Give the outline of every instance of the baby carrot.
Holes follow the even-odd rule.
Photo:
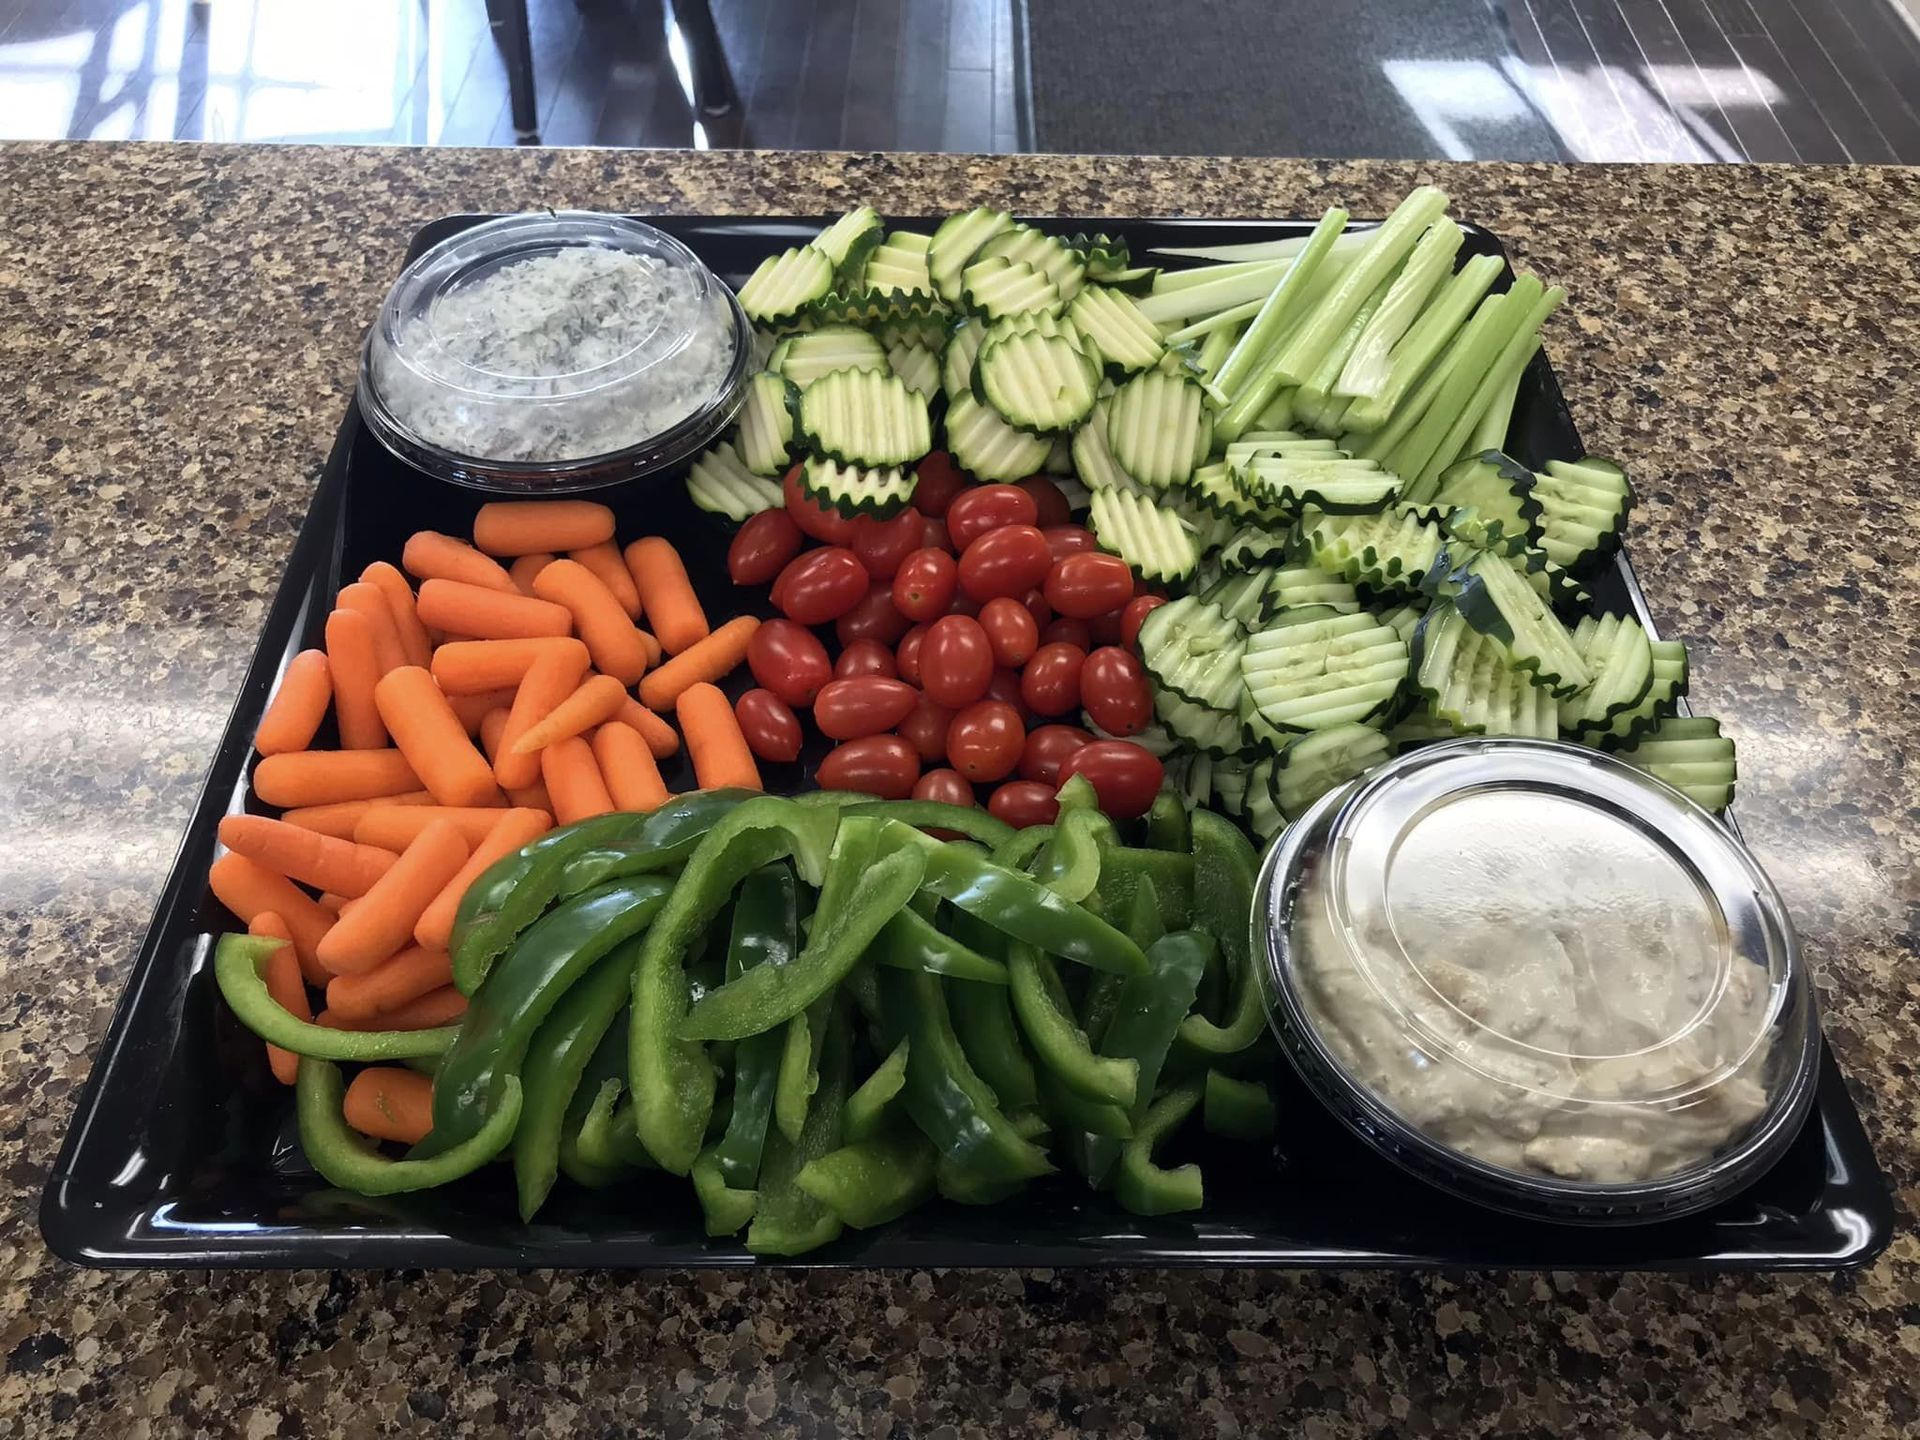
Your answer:
[[[647,743],[649,749],[656,760],[669,758],[679,750],[679,738],[669,722],[636,700],[629,699],[617,718],[638,732]]]
[[[494,863],[552,828],[551,817],[543,810],[510,809],[499,813],[501,817],[483,840],[474,847],[466,863],[428,907],[414,927],[414,937],[421,946],[445,949],[450,937],[459,904],[470,885]]]
[[[404,950],[366,974],[335,976],[326,985],[326,1003],[329,1011],[345,1022],[358,1022],[394,1011],[452,981],[450,954],[446,951],[415,946]]]
[[[336,598],[336,607],[356,610],[366,615],[371,626],[375,652],[382,674],[408,662],[400,634],[384,592],[377,586],[363,581],[343,586]]]
[[[506,570],[495,561],[460,540],[432,531],[422,531],[410,536],[403,549],[402,564],[406,571],[421,579],[445,579],[511,593],[516,590]]]
[[[764,788],[757,767],[729,701],[718,688],[705,682],[689,685],[677,700],[677,712],[699,788],[712,789],[732,786],[755,790]]]
[[[398,749],[346,751],[301,751],[264,757],[255,768],[252,782],[256,796],[266,804],[286,808],[397,796],[422,788],[419,777]]]
[[[593,751],[586,740],[575,735],[545,748],[540,755],[543,780],[553,800],[555,822],[564,825],[613,811],[615,807],[600,772]]]
[[[567,557],[579,563],[595,575],[615,597],[629,618],[638,621],[642,613],[639,593],[627,568],[621,550],[611,539],[600,544],[570,551]]]
[[[644,739],[630,726],[615,721],[601,725],[594,734],[592,746],[604,780],[615,806],[621,811],[648,812],[663,804],[670,797],[653,756]]]
[[[290,881],[245,856],[231,853],[219,857],[210,868],[209,883],[214,896],[242,922],[252,924],[259,915],[270,912],[279,916],[289,930],[304,973],[312,980],[317,974],[323,983],[325,972],[316,969],[315,961],[321,941],[335,923],[335,917]]]
[[[456,714],[427,670],[406,665],[387,674],[376,687],[376,702],[395,743],[439,803],[451,806],[483,806],[499,799],[491,768],[473,744]]]
[[[293,880],[350,897],[362,896],[394,863],[395,856],[389,851],[334,838],[277,820],[251,815],[228,815],[219,824],[219,840],[227,848]]]
[[[556,651],[535,660],[516,692],[494,756],[494,776],[503,787],[518,788],[529,785],[539,778],[538,753],[519,753],[514,747],[518,738],[536,726],[578,688],[587,668],[584,654]]]
[[[553,553],[544,551],[518,557],[508,568],[507,572],[521,594],[533,598],[537,598],[531,583],[542,568],[553,562],[556,557]]]
[[[271,997],[297,1019],[310,1022],[312,1015],[300,962],[285,921],[275,912],[261,912],[248,926],[248,935],[287,941],[270,955],[262,971],[263,980]],[[269,1043],[265,1047],[271,1071],[280,1083],[291,1086],[297,1079],[298,1055]]]
[[[424,1139],[432,1127],[432,1077],[402,1067],[372,1066],[363,1068],[348,1085],[342,1104],[342,1117],[351,1128],[370,1138],[412,1145]]]
[[[655,535],[633,541],[623,554],[655,636],[666,653],[677,655],[709,635],[709,623],[689,580],[682,559],[670,542]]]
[[[569,635],[573,619],[565,607],[542,600],[442,579],[429,579],[423,584],[417,602],[417,611],[424,624],[456,634],[481,639],[533,638]]]
[[[466,1013],[468,999],[453,985],[445,985],[380,1015],[355,1021],[323,1009],[315,1018],[314,1023],[328,1028],[362,1031],[394,1031],[432,1028],[456,1022]]]
[[[554,651],[577,655],[581,671],[585,672],[590,659],[584,644],[577,639],[548,637],[528,640],[481,640],[443,643],[435,650],[430,668],[436,681],[448,695],[467,694],[518,686],[537,657]]]
[[[292,808],[284,811],[280,818],[286,823],[341,839],[352,840],[355,823],[371,808],[387,806],[432,806],[434,802],[430,791],[420,790],[392,796]]]
[[[614,513],[603,504],[580,500],[551,500],[543,501],[496,501],[482,505],[474,518],[473,541],[480,550],[492,555],[515,556],[542,551],[560,551],[583,548],[610,540],[614,532]]]
[[[480,723],[489,711],[510,706],[514,700],[517,686],[501,688],[468,694],[452,694],[447,696],[448,702],[467,735],[478,736]]]
[[[552,803],[543,782],[536,778],[531,785],[522,787],[503,786],[512,807],[537,809],[552,813]],[[484,751],[496,764],[496,778],[502,738],[508,720],[508,711],[501,709],[490,714],[482,721],[481,736]],[[535,756],[535,770],[537,775],[538,761]]]
[[[557,560],[540,571],[533,581],[536,596],[561,606],[570,614],[572,626],[587,646],[595,667],[629,685],[637,682],[648,667],[648,649],[641,634],[611,591],[587,568],[574,560]]]
[[[405,947],[421,914],[467,859],[470,847],[451,821],[437,820],[420,833],[399,859],[349,912],[342,915],[322,940],[316,956],[334,974],[366,973]]]
[[[629,697],[622,683],[611,675],[597,674],[590,677],[539,721],[508,743],[508,755],[530,756],[561,739],[584,734],[620,713]]]
[[[471,847],[479,844],[508,810],[504,807],[493,808],[429,806],[370,811],[356,824],[354,838],[358,844],[374,846],[397,853],[404,851],[429,825],[442,820],[451,822]]]
[[[408,664],[428,665],[431,654],[431,645],[425,628],[418,619],[414,593],[410,584],[398,568],[383,560],[367,565],[360,577],[362,582],[374,585],[385,597]]]
[[[303,650],[290,661],[256,731],[255,749],[264,756],[308,748],[325,716],[333,694],[326,653],[318,649]]]
[[[693,684],[716,681],[726,676],[744,660],[749,642],[760,622],[753,616],[738,616],[645,676],[639,687],[639,700],[655,712],[671,707],[683,691]]]
[[[386,730],[374,703],[373,692],[381,674],[372,622],[360,611],[336,608],[326,620],[325,638],[341,745],[346,750],[380,749],[387,744]]]
[[[344,913],[347,907],[354,902],[350,898],[332,892],[323,891],[316,902],[336,917]],[[326,972],[323,972],[323,981]]]

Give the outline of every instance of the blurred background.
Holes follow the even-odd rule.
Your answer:
[[[1920,0],[1037,0],[0,0],[0,137],[495,145],[762,147],[1662,161],[1920,162]]]

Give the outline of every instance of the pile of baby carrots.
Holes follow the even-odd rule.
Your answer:
[[[296,1017],[351,1030],[410,1029],[450,1024],[464,1012],[467,999],[454,988],[447,943],[467,887],[494,862],[551,828],[611,811],[651,811],[670,796],[656,764],[686,743],[698,788],[762,786],[729,700],[715,684],[741,663],[758,620],[744,615],[712,629],[673,545],[652,535],[618,548],[613,511],[592,501],[486,503],[475,518],[472,543],[429,530],[411,535],[396,565],[377,561],[340,590],[325,625],[325,648],[302,651],[291,661],[257,729],[253,797],[280,815],[230,814],[218,828],[224,851],[211,868],[212,893],[254,933],[287,941],[265,971],[269,990]],[[368,1067],[350,1087],[344,1113],[356,1128],[382,1139],[417,1140],[430,1123],[430,1080],[411,1071]],[[297,1057],[268,1046],[275,1077],[292,1085]],[[315,745],[331,711],[339,748]],[[325,997],[316,1017],[310,991]]]

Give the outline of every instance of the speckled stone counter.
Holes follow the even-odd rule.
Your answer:
[[[0,953],[0,1435],[359,1435],[432,1429],[475,1435],[855,1434],[859,1435],[1912,1434],[1920,1423],[1920,1076],[1920,957],[1914,941],[1920,781],[1907,762],[1919,733],[1920,499],[1920,172],[1864,169],[1641,169],[1140,160],[54,145],[0,148]],[[1642,489],[1632,551],[1661,627],[1693,648],[1695,699],[1739,736],[1743,821],[1803,925],[1832,1040],[1897,1193],[1902,1233],[1874,1268],[1842,1280],[1027,1272],[810,1275],[101,1274],[72,1271],[44,1251],[33,1212],[349,393],[358,339],[417,224],[442,212],[566,205],[640,211],[824,212],[861,200],[906,213],[989,202],[1035,213],[1303,215],[1337,201],[1367,215],[1428,179],[1572,296],[1548,343],[1588,445],[1629,458]]]

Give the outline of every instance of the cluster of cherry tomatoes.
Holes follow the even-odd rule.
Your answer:
[[[793,762],[802,748],[801,710],[835,746],[815,769],[821,787],[973,805],[988,786],[988,811],[1016,827],[1049,822],[1057,815],[1056,789],[1075,773],[1087,777],[1107,814],[1125,819],[1145,812],[1162,783],[1162,764],[1148,749],[1124,739],[1099,739],[1076,723],[1081,711],[1109,737],[1136,736],[1153,722],[1151,690],[1136,651],[1140,623],[1165,597],[1139,587],[1124,560],[1098,551],[1091,532],[1074,523],[1063,491],[1045,476],[1014,484],[975,484],[940,451],[921,460],[913,504],[892,518],[850,517],[815,503],[798,485],[798,467],[785,478],[785,507],[755,515],[736,532],[727,557],[736,585],[772,584],[771,601],[784,617],[760,625],[746,656],[757,686],[738,700],[735,711],[750,747],[763,761]],[[835,659],[814,629],[830,625],[839,644]]]

